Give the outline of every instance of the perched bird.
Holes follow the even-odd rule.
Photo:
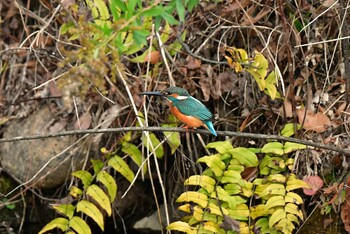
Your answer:
[[[209,111],[207,107],[198,100],[190,95],[187,90],[179,87],[172,86],[168,88],[161,92],[157,91],[153,92],[143,92],[139,95],[148,95],[161,96],[167,99],[170,109],[171,113],[179,120],[188,126],[184,128],[196,128],[202,126],[206,127],[214,136],[218,136],[213,126],[212,120],[213,114]]]

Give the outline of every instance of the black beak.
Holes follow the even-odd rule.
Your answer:
[[[158,96],[164,96],[164,94],[158,91],[153,91],[155,92],[145,92],[139,93],[139,95],[143,95]]]

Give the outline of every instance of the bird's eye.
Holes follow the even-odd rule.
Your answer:
[[[163,94],[167,95],[171,95],[173,93],[169,91],[168,91]]]

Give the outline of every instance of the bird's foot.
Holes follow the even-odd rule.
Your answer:
[[[194,133],[194,128],[187,125],[184,125],[183,128],[186,129],[186,132],[189,132],[190,129],[192,133],[193,131]]]

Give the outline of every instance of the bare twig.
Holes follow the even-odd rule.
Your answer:
[[[125,127],[121,128],[99,129],[76,130],[47,134],[43,135],[23,136],[9,138],[4,138],[0,139],[0,143],[9,142],[40,139],[52,137],[57,137],[71,135],[99,134],[104,133],[112,133],[132,131],[148,131],[155,132],[153,131],[164,132],[164,131],[171,132],[186,132],[187,130],[183,128],[175,128],[153,127]],[[227,131],[217,131],[217,136],[241,137],[245,138],[269,140],[276,140],[286,142],[291,142],[303,144],[312,147],[334,151],[350,156],[350,149],[346,149],[338,147],[332,145],[328,145],[321,143],[298,139],[294,138],[290,138],[277,135],[271,135],[250,133]],[[211,135],[210,131],[203,129],[196,129],[192,132],[197,133]]]

